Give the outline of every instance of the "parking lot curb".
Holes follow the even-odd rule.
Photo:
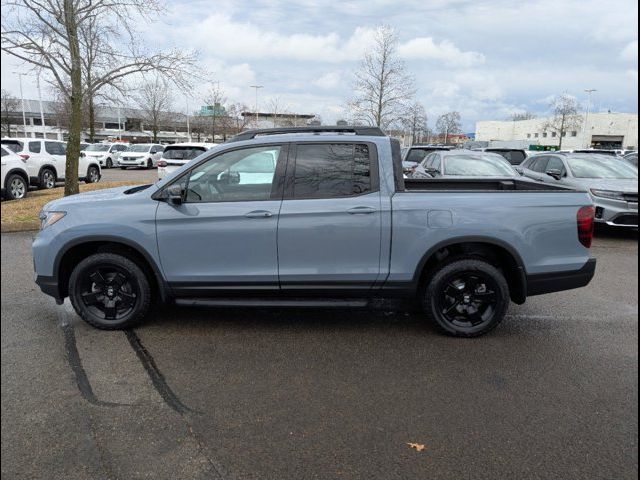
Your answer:
[[[40,221],[27,221],[23,222],[16,222],[0,223],[0,233],[21,232],[31,231],[35,231],[39,230],[40,226]]]

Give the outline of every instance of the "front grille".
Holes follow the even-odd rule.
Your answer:
[[[613,223],[617,225],[633,225],[638,226],[638,215],[625,214],[617,217],[613,220]]]
[[[625,193],[624,195],[624,199],[628,202],[634,203],[638,203],[638,193]]]

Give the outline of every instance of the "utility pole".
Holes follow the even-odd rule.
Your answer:
[[[255,114],[256,128],[258,128],[258,89],[263,88],[263,86],[261,85],[253,85],[249,87],[256,89],[255,90]]]
[[[591,97],[592,93],[598,91],[595,89],[585,89],[584,91],[588,94],[588,99],[585,120],[585,124],[583,130],[583,144],[589,149],[590,143],[587,139],[588,139],[587,131],[588,127],[588,122],[591,105]]]
[[[23,92],[22,79],[23,73],[13,72],[13,73],[18,75],[19,77],[20,94],[21,98],[22,114],[23,120],[23,124],[24,136],[28,138],[28,135],[26,129],[26,121],[25,106]]]
[[[44,117],[42,101],[40,83],[40,73],[38,73],[37,78],[37,84],[38,96],[40,113],[43,138],[46,138],[46,130]]]
[[[186,117],[187,127],[187,131],[189,142],[193,141],[192,140],[190,126],[189,104],[189,100],[188,97],[185,97],[186,101],[186,112],[187,110]]]

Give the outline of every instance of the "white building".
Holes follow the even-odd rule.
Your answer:
[[[622,113],[592,113],[579,129],[570,130],[566,132],[562,144],[562,149],[596,148],[615,149],[638,149],[638,115]],[[531,145],[556,146],[560,143],[557,133],[545,131],[544,126],[549,118],[536,118],[531,120],[509,121],[482,121],[476,123],[476,141],[525,141]]]

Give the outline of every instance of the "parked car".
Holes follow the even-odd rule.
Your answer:
[[[97,143],[88,145],[82,152],[87,158],[92,159],[99,163],[100,166],[109,169],[114,167],[117,163],[121,153],[125,151],[129,148],[129,145],[124,143]]]
[[[522,149],[500,148],[494,148],[490,147],[483,150],[486,152],[495,153],[500,155],[506,159],[512,165],[519,165],[528,157],[527,150]]]
[[[25,160],[21,157],[3,145],[1,147],[1,184],[2,186],[1,197],[11,200],[23,199],[27,194],[29,186],[29,177],[25,165]]]
[[[424,159],[429,153],[436,151],[446,151],[451,150],[451,147],[434,145],[415,145],[405,149],[402,156],[404,174],[410,175],[413,171]]]
[[[162,301],[180,305],[211,307],[363,307],[379,299],[404,299],[406,308],[419,304],[442,332],[458,336],[475,336],[491,331],[505,316],[510,300],[522,304],[528,296],[587,286],[595,272],[595,259],[590,259],[594,211],[589,194],[566,187],[511,178],[403,180],[400,143],[373,127],[316,127],[248,130],[152,185],[119,188],[65,197],[46,204],[42,213],[42,228],[32,244],[37,285],[60,303],[68,296],[76,312],[91,325],[104,329],[129,328],[146,316],[152,303]],[[267,157],[277,159],[266,173],[266,161]]]
[[[629,163],[637,168],[638,166],[638,152],[633,152],[626,154],[623,158]]]
[[[31,138],[2,138],[1,143],[24,159],[26,169],[29,175],[29,183],[41,189],[55,188],[57,181],[64,181],[66,168],[66,143],[61,141]],[[80,156],[78,170],[79,180],[89,183],[94,183],[99,181],[101,177],[101,170],[99,164],[91,159]]]
[[[187,143],[178,143],[166,146],[161,158],[158,162],[158,178],[160,179],[176,170],[203,153],[216,146],[212,143],[198,143],[191,142]]]
[[[413,179],[426,178],[453,177],[517,177],[518,173],[503,156],[494,153],[465,150],[453,150],[449,151],[436,151],[428,155],[419,166],[415,168],[409,178]]]
[[[524,174],[529,177],[544,182],[586,189],[589,192],[596,208],[595,217],[596,222],[605,223],[609,225],[638,228],[638,169],[617,157],[613,158],[608,155],[576,153],[556,153],[541,155],[530,158],[522,164]]]
[[[150,169],[156,167],[158,162],[160,159],[164,150],[164,146],[157,144],[135,144],[130,146],[120,154],[118,161],[118,165],[121,169],[125,169],[129,167],[138,167]]]

